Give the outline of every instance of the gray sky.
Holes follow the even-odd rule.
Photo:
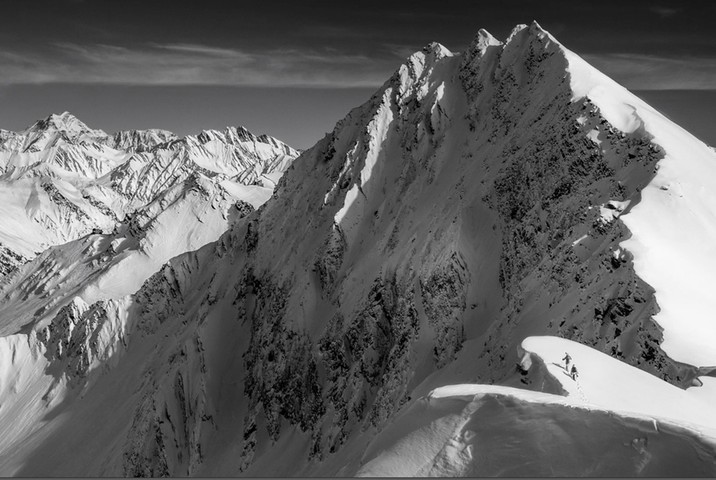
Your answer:
[[[182,134],[240,124],[257,133],[272,134],[301,149],[311,145],[351,108],[365,101],[409,54],[436,40],[454,51],[462,51],[481,27],[503,40],[515,25],[536,20],[565,45],[632,90],[650,92],[643,97],[676,120],[681,112],[704,133],[693,132],[716,145],[716,99],[712,92],[716,90],[716,2],[695,0],[685,1],[602,0],[598,2],[542,0],[504,1],[395,1],[309,2],[264,0],[260,2],[205,0],[199,2],[114,0],[3,0],[0,21],[0,128],[19,130],[50,113],[68,110],[93,127],[112,131],[128,128],[164,128]]]

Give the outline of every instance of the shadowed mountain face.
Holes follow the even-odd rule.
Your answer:
[[[273,196],[255,212],[241,210],[218,241],[171,259],[132,295],[90,303],[76,300],[27,334],[18,354],[30,375],[14,382],[16,399],[25,392],[40,392],[42,403],[11,407],[44,424],[14,428],[15,442],[4,446],[0,473],[25,475],[352,475],[359,471],[363,448],[401,412],[416,410],[417,398],[446,383],[482,382],[543,389],[515,368],[517,347],[527,335],[554,335],[576,340],[682,387],[691,384],[697,369],[671,360],[660,350],[661,332],[650,317],[658,311],[654,290],[635,274],[632,254],[618,245],[631,234],[619,217],[633,209],[665,153],[644,127],[617,129],[591,99],[575,95],[571,54],[536,24],[517,27],[504,44],[482,30],[468,50],[456,56],[437,43],[411,56],[371,99],[340,121],[332,132],[293,162],[276,186]],[[544,475],[552,453],[547,452],[533,471]],[[493,401],[482,409],[486,412],[508,408]],[[604,420],[594,413],[586,423]]]

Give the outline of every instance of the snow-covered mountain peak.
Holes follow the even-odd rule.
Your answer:
[[[480,29],[478,33],[471,44],[468,48],[466,52],[466,56],[474,56],[478,53],[483,56],[485,52],[489,47],[502,45],[502,42],[498,40],[491,34],[485,29]]]
[[[83,122],[69,112],[66,111],[60,114],[52,114],[44,119],[38,121],[27,129],[26,132],[31,133],[37,133],[49,131],[63,132],[68,138],[75,138],[84,134],[89,134],[93,136],[107,136],[107,134],[101,130],[92,129]]]
[[[556,41],[556,39],[546,30],[535,20],[530,23],[528,28],[531,34],[540,36],[541,37],[548,37],[552,40]]]
[[[635,205],[663,153],[644,130],[621,132],[589,98],[573,96],[569,53],[535,22],[516,28],[504,45],[484,31],[463,56],[452,57],[433,47],[412,55],[367,103],[351,112],[328,137],[300,157],[258,219],[257,238],[282,238],[286,247],[281,253],[260,241],[251,249],[248,272],[270,272],[271,282],[281,286],[280,301],[265,300],[287,311],[285,328],[293,334],[306,330],[319,337],[336,370],[326,389],[346,393],[342,399],[325,401],[327,410],[341,414],[321,420],[347,426],[334,428],[315,448],[336,449],[355,421],[381,425],[399,407],[411,385],[425,385],[448,378],[474,375],[487,383],[514,376],[514,364],[508,357],[524,337],[538,330],[578,340],[682,387],[697,376],[697,369],[670,360],[660,349],[661,333],[650,317],[657,302],[648,287],[634,272],[631,256],[618,248],[628,234],[618,215],[605,216],[595,205]],[[269,432],[279,431],[278,420],[284,395],[274,381],[261,376],[270,365],[262,359],[270,354],[255,343],[248,354],[255,373],[248,374],[251,415],[246,449],[254,455],[255,425],[269,417]],[[387,373],[368,387],[374,376],[353,382],[360,368]],[[254,326],[269,325],[276,317],[261,316]],[[262,340],[274,337],[268,327],[254,336]],[[346,335],[353,340],[348,348],[342,347]],[[286,207],[296,209],[290,218],[284,215]],[[321,439],[320,426],[313,431]]]
[[[451,51],[441,44],[436,42],[432,42],[424,47],[421,51],[416,52],[408,58],[404,65],[408,65],[412,66],[416,76],[420,76],[424,70],[428,70],[435,66],[435,64],[445,57],[449,57],[453,55]]]
[[[507,51],[520,51],[523,55],[532,50],[542,50],[554,52],[563,47],[550,33],[545,30],[535,21],[528,25],[519,25],[513,29],[506,41],[504,43],[504,49]],[[524,64],[528,59],[524,57],[513,59],[516,63],[520,63]]]
[[[461,71],[470,72],[469,74],[463,74],[463,82],[470,83],[477,83],[480,76],[479,71],[485,70],[482,66],[483,62],[482,60],[491,50],[496,56],[501,50],[503,43],[497,39],[485,29],[480,29],[469,46],[461,56],[462,60]]]
[[[518,24],[512,29],[507,38],[505,42],[506,44],[509,43],[521,32],[528,29],[528,25],[526,24]]]
[[[409,57],[396,71],[383,88],[392,87],[400,98],[401,103],[405,104],[414,96],[416,100],[421,101],[429,92],[431,88],[448,79],[442,67],[450,59],[455,58],[453,53],[441,44],[434,42]],[[373,99],[378,99],[376,94]],[[387,92],[378,92],[384,94]]]
[[[423,53],[427,54],[427,56],[435,59],[436,60],[453,55],[453,53],[443,45],[437,42],[431,42],[422,49]]]
[[[68,112],[60,114],[53,114],[44,119],[38,121],[21,132],[10,132],[4,131],[0,137],[0,152],[17,152],[12,161],[8,158],[0,158],[0,172],[13,167],[21,173],[23,169],[34,164],[52,162],[55,148],[86,148],[101,149],[110,141],[110,137],[102,130],[92,129]]]
[[[518,24],[512,29],[505,42],[506,45],[513,41],[516,37],[523,36],[536,37],[541,39],[547,37],[551,40],[555,40],[551,34],[541,27],[539,23],[534,19],[529,25],[525,24]]]
[[[242,126],[231,126],[226,128],[224,133],[226,137],[233,140],[235,139],[239,141],[257,141],[258,137]]]

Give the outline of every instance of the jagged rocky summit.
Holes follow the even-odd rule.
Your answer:
[[[716,154],[560,44],[536,23],[516,27],[504,43],[482,29],[465,53],[454,54],[435,42],[411,56],[365,104],[351,111],[333,131],[289,165],[269,200],[257,210],[239,204],[219,239],[192,251],[148,263],[167,235],[142,244],[154,224],[128,221],[116,233],[91,235],[41,253],[29,267],[10,275],[0,303],[2,371],[0,421],[7,433],[0,441],[0,473],[20,475],[178,476],[403,475],[714,475],[715,385],[708,373],[714,360],[714,328],[700,316],[678,314],[685,301],[690,312],[708,312],[708,300],[681,290],[703,291],[698,281],[709,278],[712,258],[696,245],[684,254],[673,237],[658,230],[665,219],[686,227],[695,238],[712,238],[708,178],[716,178]],[[130,160],[103,172],[92,192],[148,198],[152,190],[136,172],[150,154],[155,162],[192,162],[209,171],[205,178],[246,178],[223,170],[231,164],[223,146],[246,142],[243,130],[180,140],[155,131],[141,141],[131,134],[107,142],[134,151]],[[569,348],[582,370],[581,383],[566,383],[559,358]],[[138,265],[154,272],[135,290],[116,279]],[[221,159],[207,160],[197,152],[176,158],[173,152],[199,144]],[[678,258],[667,276],[654,256],[667,251]],[[151,202],[158,217],[184,192]],[[205,221],[206,208],[190,217]]]

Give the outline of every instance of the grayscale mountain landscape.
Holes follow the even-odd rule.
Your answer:
[[[341,476],[716,477],[716,212],[716,151],[601,71],[534,21],[516,26],[502,39],[480,28],[464,51],[454,52],[435,41],[406,56],[400,66],[310,148],[295,148],[272,136],[235,125],[183,135],[155,128],[107,132],[90,127],[70,112],[52,114],[18,131],[0,130],[0,475],[25,477]]]

